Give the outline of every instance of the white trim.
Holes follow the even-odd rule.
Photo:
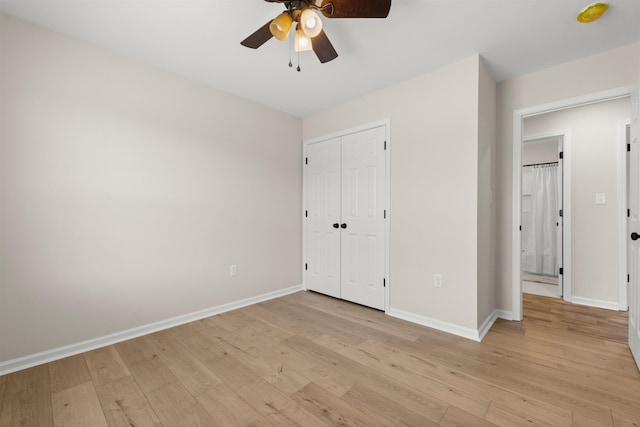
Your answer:
[[[482,341],[493,325],[497,319],[498,317],[498,311],[499,310],[495,309],[493,311],[485,320],[481,325],[478,330],[478,341]]]
[[[562,171],[563,175],[562,190],[563,225],[562,229],[563,237],[562,263],[563,273],[562,277],[563,285],[562,291],[563,293],[563,300],[567,302],[572,302],[573,295],[572,278],[572,220],[573,216],[572,209],[572,135],[570,131],[566,131],[563,137],[563,156]]]
[[[618,218],[618,255],[619,259],[618,266],[618,274],[619,290],[618,298],[619,300],[618,309],[625,312],[628,308],[627,293],[627,275],[628,271],[627,260],[628,255],[627,250],[628,241],[627,237],[628,233],[627,228],[627,209],[628,205],[627,194],[627,150],[626,127],[630,125],[630,119],[618,120],[617,166]]]
[[[510,321],[514,320],[513,314],[511,311],[503,310],[496,310],[497,316],[497,317],[501,319]]]
[[[516,111],[513,112],[513,133],[512,186],[512,273],[512,310],[513,320],[522,321],[521,257],[521,243],[522,201],[521,191],[522,193],[522,126],[523,114]]]
[[[394,308],[390,308],[387,312],[389,316],[397,318],[448,333],[476,341],[480,341],[480,331],[460,326],[452,323],[446,322],[440,320]],[[490,328],[491,324],[487,326]]]
[[[390,176],[390,161],[391,141],[390,118],[386,118],[383,122],[385,123],[386,135],[385,171],[386,177],[385,199],[386,219],[385,227],[386,239],[385,268],[386,285],[385,292],[385,313],[387,313],[390,307],[390,257],[390,244],[389,240],[390,236],[390,196],[391,181]]]
[[[383,126],[390,126],[390,118],[387,117],[383,119],[371,122],[365,124],[342,130],[337,131],[329,134],[318,137],[313,138],[303,141],[304,144],[307,145],[331,139],[338,138],[348,135]]]
[[[545,104],[523,108],[514,111],[522,113],[525,116],[534,116],[551,112],[574,108],[576,107],[599,103],[605,101],[609,101],[630,96],[633,86],[626,86],[622,87],[585,95],[556,101]]]
[[[522,162],[521,157],[522,133],[522,121],[526,117],[582,106],[629,96],[632,89],[631,85],[624,87],[567,99],[561,100],[546,104],[519,109],[513,112],[513,126],[512,149],[513,153],[512,166],[512,263],[512,312],[514,320],[522,320],[522,299],[520,279],[520,263],[521,255],[520,250],[521,244],[519,227],[521,223],[521,202],[520,198],[521,188],[521,180],[520,171]],[[570,162],[566,161],[564,165],[565,176],[570,176]],[[568,265],[569,261],[565,258],[563,262]],[[570,204],[564,204],[566,208]],[[565,229],[565,238],[567,234]]]
[[[385,239],[386,243],[385,256],[384,276],[386,280],[385,295],[385,313],[389,314],[390,306],[390,293],[391,281],[389,272],[390,258],[389,230],[390,218],[390,150],[391,145],[390,118],[383,119],[318,137],[303,141],[303,184],[302,235],[302,258],[303,280],[302,289],[306,290],[306,270],[304,269],[306,261],[306,223],[305,219],[307,174],[304,166],[307,155],[307,150],[309,145],[320,142],[349,135],[367,130],[384,126],[385,128],[386,147],[385,154],[385,172],[386,176],[385,185],[385,208],[386,212],[385,233]]]
[[[619,311],[619,302],[606,301],[588,298],[574,296],[571,303],[582,305],[594,307],[611,310]]]
[[[248,298],[183,315],[103,336],[61,347],[9,360],[0,363],[0,376],[45,363],[57,360],[145,335],[191,322],[261,302],[280,297],[302,290],[301,284],[291,287]]]
[[[301,214],[302,216],[301,226],[302,230],[302,248],[301,255],[302,283],[302,289],[306,291],[308,289],[306,285],[306,279],[307,271],[305,267],[306,265],[307,254],[306,219],[305,213],[307,209],[307,191],[306,187],[307,179],[307,166],[306,162],[307,156],[307,150],[308,144],[303,141],[302,144],[302,210]]]

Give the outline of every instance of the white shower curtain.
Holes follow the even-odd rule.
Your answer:
[[[532,172],[532,181],[530,210],[528,224],[524,224],[523,231],[526,235],[523,239],[523,270],[532,273],[556,276],[558,272],[557,222],[558,218],[558,165],[546,165],[534,166]]]

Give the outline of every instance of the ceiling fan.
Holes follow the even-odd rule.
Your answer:
[[[323,0],[318,2],[311,0],[264,0],[273,3],[281,3],[285,6],[286,10],[275,18],[267,23],[241,42],[243,46],[256,49],[273,37],[281,41],[286,39],[295,22],[294,42],[296,51],[307,50],[313,50],[322,64],[335,59],[338,55],[322,28],[322,21],[315,11],[319,11],[327,18],[386,18],[390,10],[392,0]]]

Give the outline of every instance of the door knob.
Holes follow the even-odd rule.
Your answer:
[[[335,229],[339,228],[339,223],[334,223],[333,226],[333,228],[337,228]]]
[[[632,232],[630,238],[631,236],[631,239],[635,241],[636,240],[639,238],[640,238],[640,234],[639,234],[635,232]]]
[[[348,228],[347,227],[347,224],[345,223],[343,223],[339,226],[344,229]]]

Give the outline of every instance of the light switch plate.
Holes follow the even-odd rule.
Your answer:
[[[434,274],[434,287],[438,288],[442,288],[443,286],[443,276],[440,274]]]
[[[596,193],[595,197],[595,201],[596,205],[602,205],[606,204],[606,193]]]

